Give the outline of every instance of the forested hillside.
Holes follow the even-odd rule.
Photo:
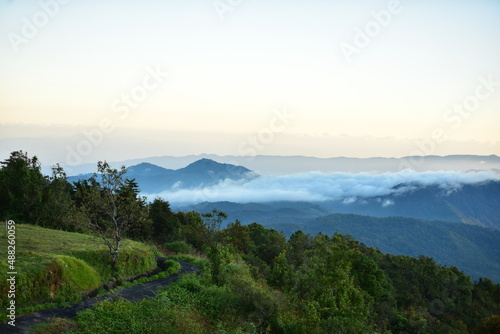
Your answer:
[[[245,225],[215,207],[199,212],[172,211],[168,201],[158,198],[149,203],[140,195],[140,190],[134,180],[126,179],[124,169],[113,169],[105,162],[97,163],[98,172],[88,180],[70,184],[61,168],[55,167],[52,177],[43,177],[38,160],[22,152],[14,152],[9,159],[3,162],[0,171],[0,214],[18,222],[94,235],[105,251],[104,262],[109,277],[119,278],[123,268],[124,245],[127,239],[140,240],[175,258],[192,261],[202,269],[202,275],[186,275],[173,285],[159,291],[155,298],[133,303],[118,299],[106,301],[79,313],[75,319],[67,320],[56,319],[53,323],[39,327],[34,333],[165,333],[339,333],[497,333],[500,322],[500,286],[487,278],[473,280],[455,267],[444,267],[431,258],[384,254],[380,250],[366,246],[351,236],[327,232],[311,234],[298,230],[288,237],[276,230],[256,223]],[[471,234],[464,226],[464,233],[454,230],[457,242],[465,242],[464,234]],[[62,241],[58,246],[63,255],[65,245]],[[36,250],[32,250],[30,256],[40,256]],[[425,231],[425,224],[419,228]]]
[[[431,257],[439,264],[456,266],[475,279],[482,277],[488,277],[500,283],[500,231],[467,224],[436,221],[430,221],[401,217],[380,218],[349,214],[331,214],[307,221],[302,224],[283,224],[267,225],[290,235],[299,229],[313,235],[320,233],[331,235],[336,232],[351,235],[357,240],[371,247],[375,247],[386,253],[398,255],[407,255],[417,257],[421,255]]]

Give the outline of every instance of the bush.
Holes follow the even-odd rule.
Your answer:
[[[176,253],[193,254],[197,253],[194,247],[184,241],[176,241],[174,242],[166,243],[164,246],[171,252]]]
[[[78,329],[78,325],[72,320],[60,318],[55,318],[49,323],[41,324],[36,326],[31,329],[30,334],[52,334],[67,333]]]
[[[206,320],[180,306],[165,308],[156,300],[148,299],[134,304],[124,300],[109,301],[109,300],[96,304],[92,309],[84,310],[77,315],[77,323],[81,329],[75,333],[88,334],[92,334],[125,333],[136,334],[150,333],[195,334],[204,332],[204,324]]]

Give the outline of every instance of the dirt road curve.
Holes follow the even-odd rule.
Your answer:
[[[47,309],[17,317],[15,321],[16,327],[6,324],[0,324],[0,334],[6,334],[29,333],[30,328],[38,324],[50,321],[51,318],[73,318],[78,312],[91,307],[98,302],[110,297],[117,296],[121,297],[130,301],[138,301],[145,298],[155,296],[154,292],[157,288],[167,286],[179,279],[182,274],[192,272],[200,272],[199,268],[189,263],[181,261],[175,261],[181,264],[181,269],[178,273],[168,277],[122,289],[102,296],[86,299],[78,303],[73,304],[69,307],[65,308],[55,308]],[[168,260],[165,258],[160,258],[157,260]]]

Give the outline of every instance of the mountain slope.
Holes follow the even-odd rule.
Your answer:
[[[500,182],[491,181],[488,182],[470,185],[464,185],[451,191],[440,187],[436,185],[417,187],[411,191],[370,198],[361,199],[348,203],[337,201],[325,202],[321,205],[333,212],[358,214],[379,217],[400,216],[431,220],[441,220],[455,222],[460,222],[488,227],[500,230]],[[413,185],[399,185],[399,187],[410,187]]]
[[[417,257],[421,255],[434,258],[437,263],[456,267],[475,278],[486,277],[500,283],[500,231],[465,224],[434,221],[428,221],[409,218],[397,217],[380,218],[348,214],[332,214],[312,219],[302,224],[280,224],[268,225],[288,235],[299,229],[306,233],[314,235],[320,232],[329,235],[338,232],[342,234],[350,234],[357,240],[371,247],[379,248],[382,252],[398,255],[407,255]]]

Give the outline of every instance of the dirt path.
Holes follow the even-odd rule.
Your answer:
[[[16,318],[15,327],[7,324],[0,324],[0,334],[6,334],[29,333],[30,328],[38,324],[48,322],[52,318],[73,318],[78,312],[91,307],[98,302],[102,301],[107,298],[118,296],[133,302],[149,297],[155,297],[155,292],[158,288],[167,286],[179,279],[182,274],[193,272],[199,273],[200,269],[189,263],[181,261],[175,261],[182,265],[179,272],[168,277],[136,285],[113,292],[103,296],[86,299],[78,303],[73,304],[69,307],[65,308],[60,307],[56,308],[47,309],[20,316]],[[165,258],[159,258],[159,260],[168,260]]]

